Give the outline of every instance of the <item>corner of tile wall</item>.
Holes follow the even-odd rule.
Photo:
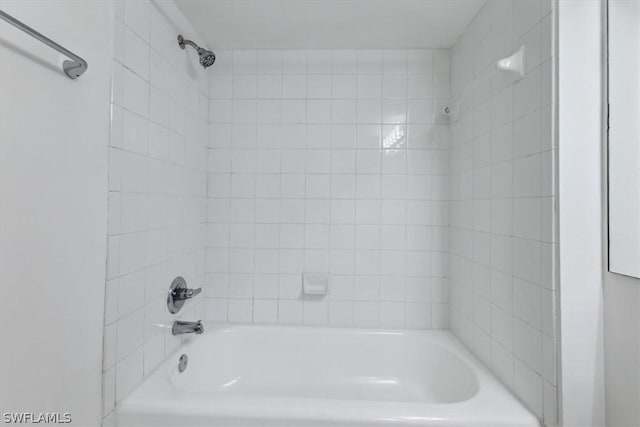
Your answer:
[[[452,101],[457,113],[451,124],[452,141],[450,258],[451,328],[464,344],[502,380],[546,426],[557,425],[556,312],[555,259],[556,255],[555,204],[556,193],[554,180],[556,151],[552,128],[554,113],[552,91],[554,60],[552,33],[554,15],[551,0],[500,1],[489,0],[451,51]],[[526,45],[525,74],[522,78],[493,68],[497,60],[510,54],[522,44]]]
[[[178,315],[171,315],[166,308],[166,294],[174,277],[183,276],[190,287],[204,286],[207,218],[208,82],[195,53],[178,47],[174,27],[182,28],[185,33],[197,35],[173,2],[128,1],[115,3],[109,182],[109,212],[108,249],[103,355],[103,425],[116,425],[115,408],[140,382],[171,356],[180,344],[180,338],[171,335],[170,326],[176,318],[205,319],[204,296],[189,301]]]

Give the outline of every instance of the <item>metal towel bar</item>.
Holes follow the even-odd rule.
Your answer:
[[[65,73],[69,78],[74,79],[78,78],[87,70],[88,66],[87,62],[82,58],[25,24],[1,10],[0,11],[0,18],[10,24],[23,31],[71,59],[72,60],[65,60],[62,66]]]

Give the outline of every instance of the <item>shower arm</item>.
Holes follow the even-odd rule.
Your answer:
[[[200,48],[196,43],[190,40],[184,39],[182,35],[178,36],[179,45],[181,49],[185,49],[185,45],[187,45],[187,44],[193,47],[194,49],[199,50]]]

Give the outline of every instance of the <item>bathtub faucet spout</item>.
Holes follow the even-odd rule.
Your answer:
[[[199,319],[197,322],[181,321],[178,320],[173,322],[172,333],[174,335],[178,335],[190,333],[201,334],[204,332],[204,327],[201,321]]]

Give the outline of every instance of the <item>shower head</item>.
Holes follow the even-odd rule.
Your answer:
[[[199,48],[198,51],[200,64],[205,68],[209,67],[209,66],[213,65],[216,59],[214,52],[201,48]]]
[[[193,41],[184,39],[182,35],[178,35],[178,43],[181,49],[184,49],[187,44],[191,46],[196,50],[199,55],[199,61],[201,65],[205,68],[212,66],[216,59],[215,53],[211,51],[200,47],[195,43]]]

